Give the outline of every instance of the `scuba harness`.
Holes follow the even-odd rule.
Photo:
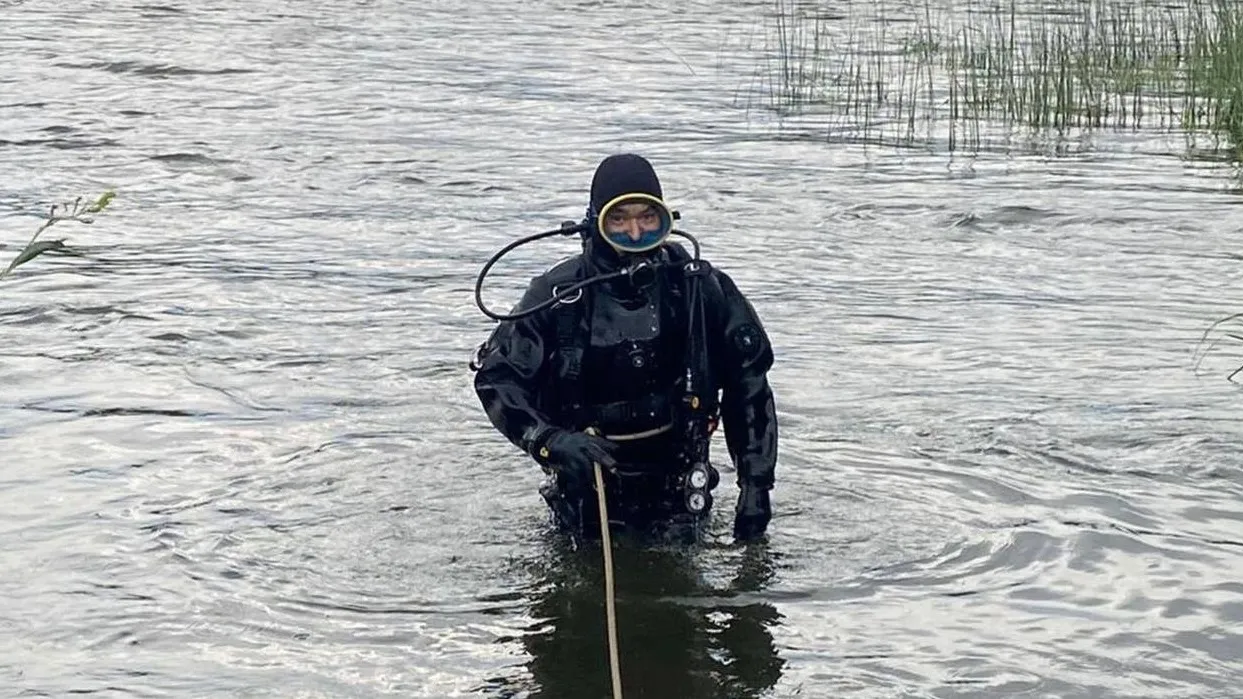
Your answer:
[[[712,380],[708,352],[704,284],[710,277],[712,267],[700,257],[700,245],[694,237],[680,230],[669,229],[669,233],[688,238],[695,252],[690,256],[680,249],[665,248],[665,259],[640,258],[616,270],[585,278],[585,265],[576,270],[570,284],[555,284],[549,297],[531,307],[506,314],[495,313],[482,304],[482,285],[488,271],[507,253],[524,244],[555,235],[583,235],[584,242],[593,228],[590,218],[582,223],[564,222],[559,228],[524,237],[508,244],[490,258],[478,274],[475,287],[475,303],[485,315],[499,321],[520,320],[550,308],[556,335],[556,356],[563,366],[556,379],[553,398],[562,417],[577,424],[563,426],[581,430],[594,425],[582,424],[580,417],[587,409],[582,400],[580,375],[587,341],[580,329],[584,304],[588,302],[583,291],[593,285],[625,278],[637,288],[650,287],[661,271],[672,272],[674,295],[680,297],[686,320],[687,337],[682,375],[670,396],[674,430],[679,444],[678,460],[684,469],[675,479],[683,492],[683,507],[694,516],[706,512],[712,501],[710,491],[719,483],[719,475],[709,462],[710,439],[720,419],[717,389]],[[470,363],[470,370],[477,371],[488,346],[486,342],[480,345]],[[671,220],[679,218],[677,212],[668,212]]]

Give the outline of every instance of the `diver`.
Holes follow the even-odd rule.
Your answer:
[[[677,215],[664,202],[661,185],[651,163],[637,154],[607,156],[597,167],[591,183],[589,208],[583,221],[512,243],[492,258],[479,275],[475,300],[486,314],[501,321],[477,351],[472,364],[476,392],[494,428],[539,463],[548,476],[540,490],[559,529],[579,538],[599,537],[593,464],[602,466],[611,528],[643,535],[698,537],[708,519],[719,474],[709,459],[710,438],[720,423],[740,487],[732,532],[739,542],[761,538],[769,526],[778,446],[778,428],[774,398],[767,375],[775,359],[759,315],[729,276],[701,259],[695,237],[673,228]],[[505,316],[487,311],[480,298],[480,287],[489,267],[513,246],[558,232],[581,235],[582,251],[531,280],[516,310]],[[695,255],[669,239],[672,232],[692,240]]]

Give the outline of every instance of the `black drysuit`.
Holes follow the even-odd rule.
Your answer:
[[[652,282],[638,287],[628,277],[591,285],[573,303],[563,303],[518,320],[502,322],[479,349],[474,387],[493,426],[556,477],[541,489],[560,525],[588,536],[599,533],[593,484],[567,480],[544,448],[552,434],[594,428],[618,445],[616,472],[605,473],[610,520],[645,531],[671,521],[703,520],[688,514],[680,484],[686,469],[687,435],[681,420],[688,358],[689,287],[680,265],[661,266]],[[709,377],[707,402],[717,408],[742,493],[735,519],[735,534],[744,539],[762,534],[770,517],[768,494],[773,485],[779,438],[774,399],[767,377],[774,355],[758,314],[726,273],[704,264],[709,273],[699,277],[706,331],[700,344],[708,356],[701,363]],[[584,240],[584,252],[559,264],[532,280],[517,308],[530,308],[576,281],[620,268],[637,258],[619,255],[595,233]],[[668,243],[644,256],[656,263],[691,259],[682,247]]]

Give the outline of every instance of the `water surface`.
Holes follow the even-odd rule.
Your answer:
[[[773,378],[783,433],[770,543],[741,549],[728,539],[734,486],[727,472],[710,545],[692,551],[619,551],[616,565],[626,697],[1227,697],[1242,680],[1243,612],[1239,390],[1224,377],[1243,361],[1243,347],[1225,342],[1196,370],[1195,345],[1212,321],[1238,310],[1240,201],[1221,166],[1169,156],[1169,138],[1148,132],[1105,134],[1061,157],[1020,149],[969,156],[836,139],[814,113],[777,122],[762,104],[769,3],[647,3],[629,8],[589,2],[79,3],[36,1],[1,5],[0,223],[7,262],[53,201],[117,188],[115,204],[92,226],[56,226],[76,255],[39,258],[0,283],[0,684],[6,696],[607,697],[608,683],[599,566],[592,552],[570,552],[550,534],[537,490],[539,471],[489,426],[471,390],[467,358],[492,327],[470,298],[477,269],[504,242],[581,215],[593,166],[608,153],[636,149],[655,161],[671,204],[758,307],[778,353]],[[553,240],[509,257],[486,288],[491,305],[512,305],[528,278],[575,248]]]

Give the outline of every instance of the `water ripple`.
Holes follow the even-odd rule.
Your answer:
[[[92,226],[54,226],[72,255],[39,257],[2,281],[0,362],[0,681],[20,696],[606,696],[609,687],[597,551],[570,552],[547,532],[535,468],[490,428],[471,389],[466,360],[493,325],[473,307],[474,274],[494,248],[583,214],[592,168],[605,153],[637,148],[655,160],[667,195],[712,260],[752,297],[775,345],[782,451],[771,544],[740,549],[729,544],[733,473],[721,442],[713,455],[726,472],[708,546],[692,551],[618,551],[619,622],[627,696],[1227,696],[1239,682],[1243,493],[1236,387],[1223,380],[1243,354],[1225,341],[1193,369],[1195,344],[1211,322],[1236,311],[1238,206],[1216,161],[1166,158],[1166,135],[1105,133],[1057,155],[1001,138],[972,158],[837,136],[821,114],[778,120],[760,108],[770,3],[619,6],[566,0],[480,5],[487,21],[469,21],[460,2],[249,5],[229,0],[206,5],[9,3],[2,42],[15,59],[4,78],[0,224],[11,257],[52,202],[116,188],[119,199]],[[578,246],[556,238],[508,257],[484,290],[489,306],[511,306],[529,278]]]

